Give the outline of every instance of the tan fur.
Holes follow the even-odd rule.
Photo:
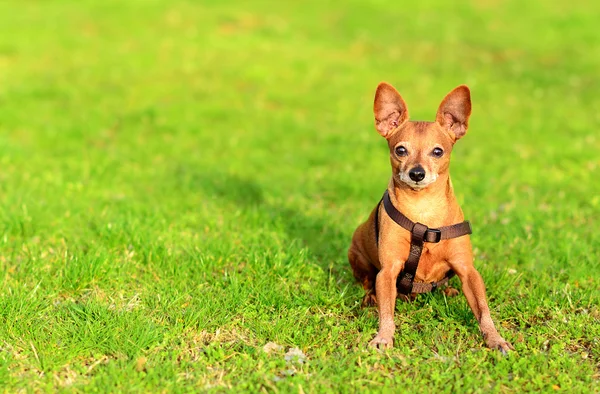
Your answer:
[[[374,109],[376,130],[388,141],[392,174],[388,189],[392,202],[396,208],[414,222],[419,222],[433,228],[455,224],[464,221],[463,213],[455,198],[449,174],[450,153],[455,142],[466,134],[471,109],[470,90],[463,85],[456,88],[445,97],[438,109],[435,122],[421,122],[409,121],[407,106],[395,88],[386,83],[380,83],[375,96]],[[408,257],[411,235],[387,216],[384,209],[380,206],[380,223],[379,246],[375,242],[375,209],[371,213],[368,220],[357,228],[354,234],[348,255],[354,274],[365,290],[364,306],[377,304],[379,313],[379,332],[369,345],[381,348],[393,347],[395,301],[397,297],[396,280]],[[486,299],[484,282],[474,266],[470,236],[464,236],[436,243],[425,243],[414,282],[431,282],[441,280],[451,268],[462,282],[462,290],[479,324],[487,345],[505,352],[513,347],[498,334],[491,317]],[[408,173],[416,166],[420,166],[426,171],[425,179],[418,182],[412,181]],[[396,149],[400,144],[408,150],[407,156],[397,156]],[[431,154],[435,147],[443,149],[444,155],[438,158]]]

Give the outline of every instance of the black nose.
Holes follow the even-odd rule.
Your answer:
[[[423,167],[419,165],[413,168],[409,171],[409,175],[410,179],[416,182],[422,181],[425,177],[425,171]]]

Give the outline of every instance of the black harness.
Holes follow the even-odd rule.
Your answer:
[[[424,242],[437,243],[443,240],[454,238],[473,233],[469,221],[465,221],[453,225],[436,228],[430,228],[423,224],[413,222],[403,214],[395,208],[390,198],[388,191],[386,190],[375,211],[375,233],[377,246],[379,242],[379,210],[382,203],[387,214],[392,220],[405,229],[411,232],[411,240],[409,256],[405,263],[403,270],[399,275],[396,282],[397,289],[399,293],[407,295],[413,293],[423,293],[435,290],[438,287],[446,284],[450,278],[454,276],[454,272],[450,270],[443,279],[437,282],[425,283],[418,282],[414,283],[415,276],[422,251]]]

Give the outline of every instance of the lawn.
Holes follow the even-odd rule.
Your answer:
[[[133,0],[73,1],[0,1],[0,385],[4,391],[127,392],[439,392],[600,392],[600,36],[598,30],[599,2],[496,1],[391,3],[381,0],[335,2],[199,1]],[[464,296],[449,298],[438,292],[397,304],[395,347],[383,354],[366,346],[378,329],[377,309],[359,307],[363,292],[353,278],[345,255],[353,231],[367,216],[384,191],[391,173],[386,143],[374,130],[372,105],[375,88],[382,79],[395,85],[407,102],[413,119],[433,120],[439,101],[454,87],[465,82],[472,90],[473,112],[468,135],[456,144],[451,171],[455,190],[474,231],[475,264],[486,282],[491,312],[501,334],[516,347],[507,357],[486,348]]]

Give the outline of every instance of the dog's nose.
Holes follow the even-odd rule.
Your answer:
[[[410,179],[416,182],[422,181],[425,177],[425,171],[423,167],[419,165],[413,168],[409,171],[409,175]]]

